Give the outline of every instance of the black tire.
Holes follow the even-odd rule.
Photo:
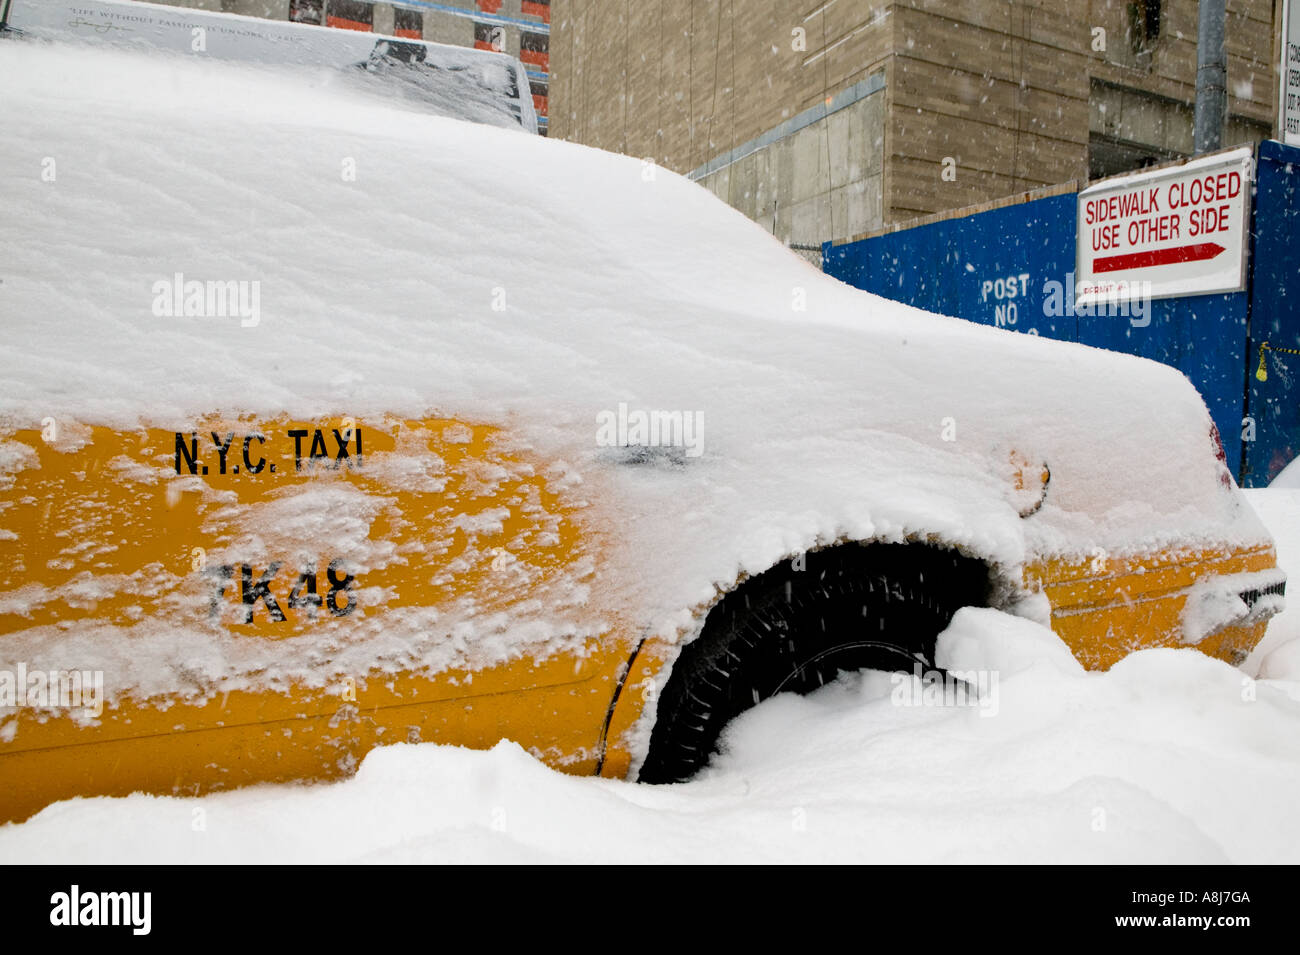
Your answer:
[[[684,781],[709,762],[724,727],[739,714],[779,692],[808,693],[833,680],[840,672],[867,669],[908,672],[918,663],[933,668],[935,640],[961,605],[982,601],[986,576],[969,560],[947,552],[898,545],[869,548],[849,545],[807,555],[803,571],[786,564],[748,582],[712,609],[699,637],[683,649],[660,698],[647,758],[638,775],[641,782],[666,783]]]

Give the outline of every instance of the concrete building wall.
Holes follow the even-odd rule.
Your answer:
[[[474,46],[474,22],[454,14],[433,10],[425,10],[423,14],[423,34],[425,39],[460,46]],[[518,40],[516,36],[513,53],[518,54]]]
[[[1138,0],[1090,0],[1086,3],[994,2],[987,0],[902,0],[894,5],[900,35],[891,82],[890,221],[901,221],[1074,179],[1086,179],[1191,154],[1196,71],[1197,0],[1165,0],[1155,4],[1157,36],[1146,38],[1141,17],[1146,5]],[[1271,134],[1276,86],[1272,0],[1229,0],[1227,32],[1229,107],[1224,143],[1255,142]],[[944,157],[955,159],[956,179],[942,177]]]
[[[1190,103],[1194,98],[1197,54],[1198,10],[1197,0],[1166,0],[1161,5],[1160,37],[1152,44],[1144,44],[1135,34],[1130,12],[1131,0],[1092,0],[1086,5],[1088,26],[1100,26],[1107,30],[1107,46],[1104,52],[1089,51],[1089,72],[1092,77],[1118,85],[1140,88],[1155,94]],[[1249,119],[1270,124],[1275,121],[1277,87],[1276,42],[1280,26],[1280,5],[1273,0],[1227,0],[1226,48],[1228,56],[1228,90],[1231,100],[1229,110]]]
[[[1143,19],[1151,0],[774,0],[554,0],[552,37],[551,135],[651,159],[684,174],[694,171],[703,183],[780,236],[800,243],[842,238],[921,216],[1190,153],[1196,69],[1197,0],[1160,0],[1150,21]],[[1228,111],[1225,145],[1271,136],[1276,111],[1279,16],[1275,0],[1227,0]],[[717,160],[881,70],[885,81],[880,103],[768,144],[759,155],[714,170]],[[869,111],[880,110],[880,129],[870,129]],[[879,172],[861,173],[874,158],[879,151]]]
[[[1036,5],[978,0],[910,0],[893,4],[897,45],[891,68],[888,221],[895,222],[1086,176],[1088,103],[1087,71],[1077,37],[1087,37],[1087,27],[1067,3]]]
[[[889,19],[880,3],[840,2],[829,4],[795,3],[785,0],[651,0],[558,0],[553,4],[551,52],[552,135],[653,159],[677,171],[689,171],[761,134],[876,71],[891,47]]]
[[[883,148],[885,105],[883,88],[788,135],[761,146],[717,170],[700,176],[698,182],[790,245],[816,246],[827,236],[845,237],[879,229],[883,224]]]

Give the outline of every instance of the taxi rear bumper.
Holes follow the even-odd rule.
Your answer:
[[[1269,619],[1284,608],[1285,575],[1278,567],[1272,546],[1235,550],[1203,550],[1184,554],[1163,553],[1144,557],[1116,559],[1101,554],[1075,561],[1050,560],[1028,567],[1025,576],[1027,585],[1045,593],[1052,607],[1052,627],[1088,669],[1107,669],[1130,652],[1151,647],[1193,647],[1233,665],[1240,665],[1264,636]]]

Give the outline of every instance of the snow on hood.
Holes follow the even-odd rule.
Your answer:
[[[101,425],[179,427],[216,410],[296,417],[437,414],[504,426],[533,447],[600,481],[622,545],[605,570],[624,606],[654,625],[683,626],[716,589],[822,541],[929,533],[1014,568],[1032,554],[1262,541],[1267,534],[1238,494],[1223,492],[1204,403],[1181,373],[1149,361],[940,318],[851,288],[818,272],[703,188],[642,160],[428,115],[321,74],[101,50],[0,41],[0,85],[6,91],[0,160],[5,192],[0,310],[6,327],[0,413],[10,426],[32,427],[49,414]],[[618,465],[596,445],[597,415],[626,406],[703,413],[703,454],[666,465]],[[260,319],[155,317],[152,286],[179,273],[190,279],[260,282]],[[1040,512],[1022,520],[1009,495],[1005,461],[1011,450],[1051,466],[1051,489]]]

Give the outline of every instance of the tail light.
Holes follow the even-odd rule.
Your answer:
[[[1216,459],[1220,465],[1220,473],[1219,477],[1221,485],[1230,490],[1236,486],[1231,471],[1228,465],[1226,453],[1217,425],[1211,420],[1210,425],[1210,435]]]

